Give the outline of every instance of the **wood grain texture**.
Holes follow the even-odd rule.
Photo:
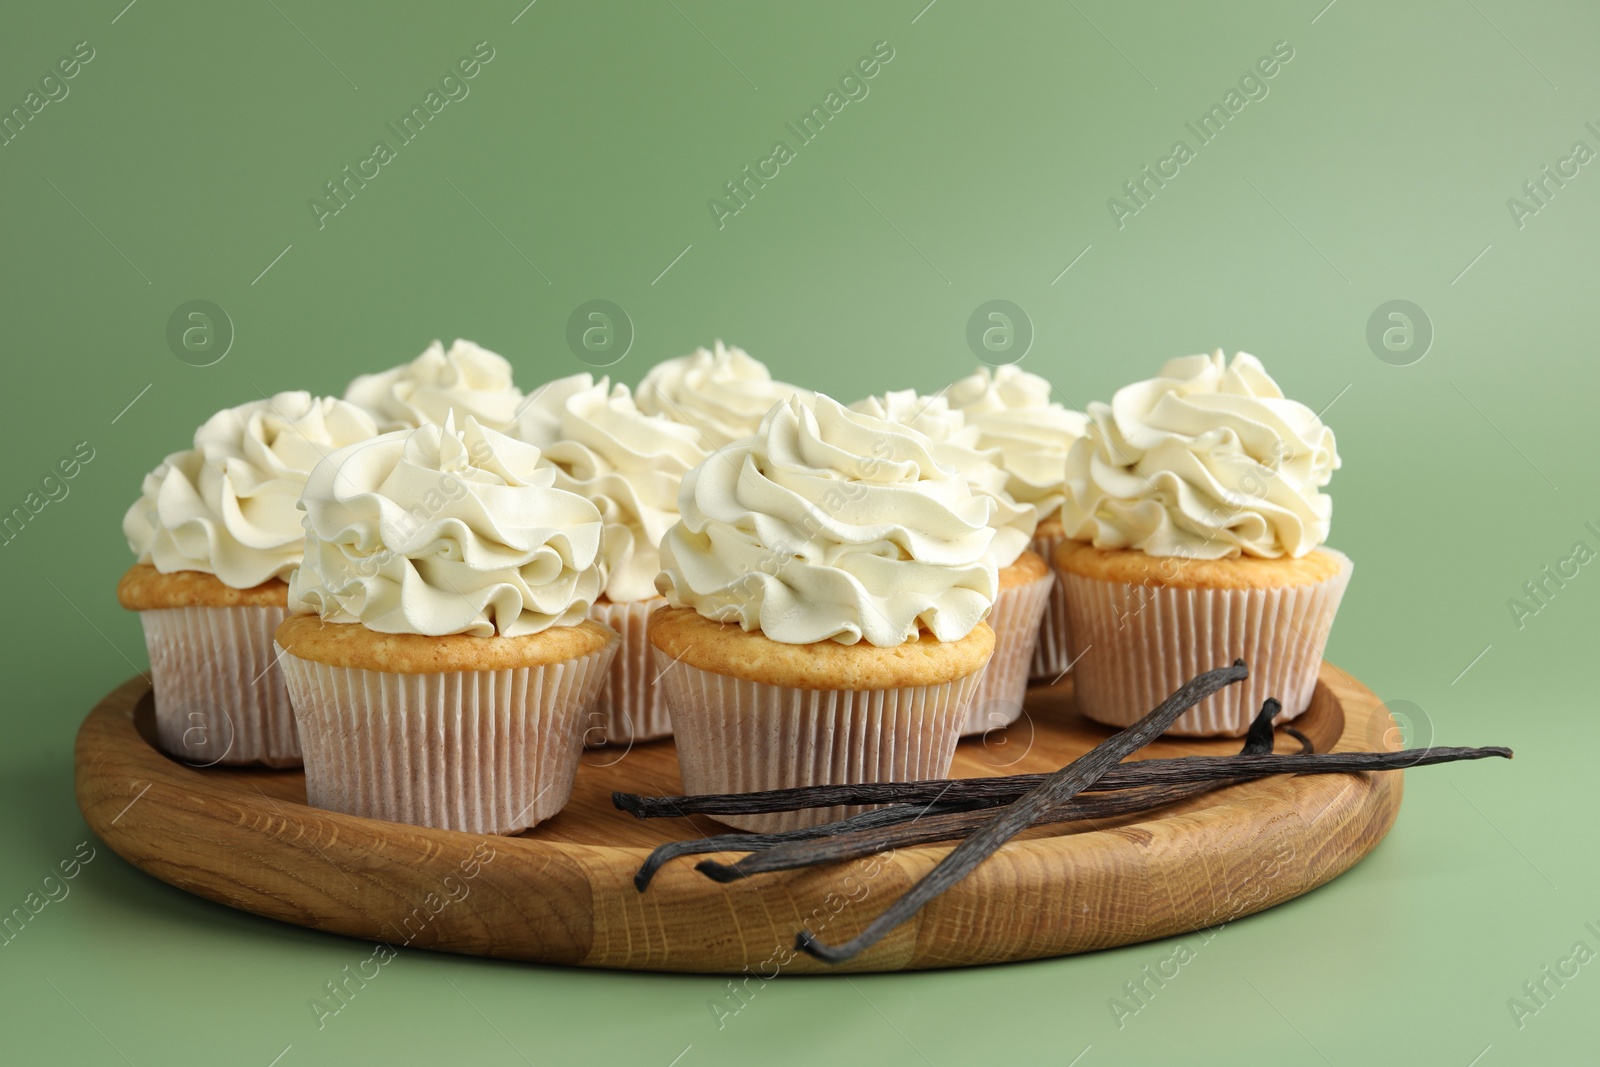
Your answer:
[[[394,945],[602,968],[762,974],[924,969],[1056,956],[1170,936],[1251,914],[1322,885],[1364,857],[1390,829],[1401,803],[1402,772],[1277,777],[1231,787],[1149,814],[1030,830],[872,949],[838,968],[792,952],[794,934],[801,924],[835,944],[853,935],[942,858],[950,845],[922,846],[841,866],[764,875],[727,886],[708,881],[685,860],[668,865],[642,895],[630,880],[649,849],[667,840],[726,831],[711,819],[638,821],[611,807],[612,789],[669,795],[680,790],[672,742],[586,751],[570,804],[555,818],[516,838],[487,837],[363,819],[306,807],[303,774],[291,771],[189,767],[156,751],[148,685],[135,678],[106,696],[79,728],[75,789],[88,824],[115,852],[152,875],[189,892],[278,920]],[[1052,771],[1110,734],[1074,713],[1069,681],[1030,692],[1025,716],[1007,730],[961,743],[952,773],[961,776]],[[1393,723],[1372,692],[1326,663],[1310,708],[1296,723],[1324,752],[1383,749]],[[1234,753],[1239,742],[1162,738],[1138,758]]]

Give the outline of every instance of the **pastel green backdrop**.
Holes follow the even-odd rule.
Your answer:
[[[784,377],[847,399],[897,386],[933,390],[974,367],[967,318],[991,298],[1019,304],[1036,334],[1023,363],[1078,407],[1178,355],[1218,346],[1258,353],[1290,394],[1327,413],[1343,454],[1332,540],[1358,562],[1329,655],[1403,711],[1417,741],[1513,744],[1517,760],[1411,772],[1399,824],[1369,859],[1324,889],[1201,941],[1176,978],[1119,1027],[1108,1002],[1177,949],[1174,941],[1027,965],[905,976],[778,980],[718,1027],[725,980],[568,971],[407,952],[320,1031],[307,1002],[370,946],[262,920],[191,898],[130,868],[104,848],[0,954],[0,1022],[7,1062],[308,1064],[364,1061],[722,1063],[811,1059],[920,1063],[1316,1062],[1553,1063],[1592,1059],[1600,969],[1569,961],[1577,941],[1600,950],[1595,811],[1594,653],[1600,568],[1580,564],[1518,623],[1507,602],[1596,536],[1594,301],[1600,174],[1572,154],[1600,117],[1592,6],[1464,3],[980,4],[954,0],[782,5],[680,0],[338,6],[283,0],[239,4],[74,2],[8,7],[0,40],[0,108],[23,107],[0,151],[6,350],[0,512],[24,504],[59,460],[87,441],[94,458],[1,551],[5,684],[0,912],[20,904],[88,835],[71,796],[71,740],[89,706],[147,661],[136,621],[115,606],[113,584],[129,561],[118,523],[142,476],[213,410],[289,387],[336,393],[351,376],[411,358],[433,338],[470,337],[510,357],[524,386],[587,368],[565,340],[573,309],[594,298],[620,305],[635,331],[619,380],[718,337],[744,346]],[[168,346],[168,317],[194,299],[224,308],[235,336],[221,361]],[[877,47],[893,55],[809,144],[787,131]],[[387,131],[481,43],[493,54],[408,144]],[[320,219],[307,203],[382,140],[394,153],[336,214]],[[794,155],[730,218],[707,207],[746,166],[762,166],[782,139]],[[1416,304],[1389,343],[1369,345],[1368,319],[1392,299]],[[69,80],[40,83],[82,41],[93,56]],[[1216,104],[1229,121],[1207,144],[1188,129]],[[1239,86],[1276,47],[1293,58]],[[1194,158],[1164,164],[1181,138]]]

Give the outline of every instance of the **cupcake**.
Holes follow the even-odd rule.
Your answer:
[[[460,338],[446,351],[437,339],[417,359],[382,372],[357,377],[348,386],[344,398],[370,412],[383,432],[442,423],[453,410],[459,424],[470,416],[482,426],[499,432],[509,432],[524,397],[514,384],[510,365],[502,356]]]
[[[580,495],[598,506],[604,525],[599,565],[602,590],[590,609],[590,617],[619,632],[622,641],[584,732],[588,746],[628,744],[671,736],[672,727],[664,696],[657,684],[646,629],[651,613],[667,604],[654,585],[660,566],[658,547],[665,530],[678,519],[677,494],[684,475],[708,455],[700,432],[675,420],[641,413],[625,385],[593,380],[586,372],[556,381],[532,393],[519,419],[517,437],[536,445],[555,471],[554,486]]]
[[[998,568],[998,594],[987,622],[995,633],[995,650],[971,702],[962,735],[977,734],[1007,726],[1020,718],[1041,621],[1055,579],[1045,560],[1028,548],[1038,522],[1034,507],[1014,502],[1006,488],[1008,476],[999,465],[999,450],[980,450],[978,427],[966,424],[963,413],[950,407],[944,396],[924,397],[909,389],[869,398],[850,405],[851,409],[923,432],[933,442],[931,453],[936,461],[961,473],[975,493],[989,497],[994,503],[989,525],[996,531],[990,549]]]
[[[727,347],[719,339],[711,350],[697,349],[694,353],[657,364],[642,380],[636,393],[639,410],[677,420],[699,429],[710,448],[720,448],[753,433],[773,405],[794,396],[810,396],[810,391],[772,379],[767,367],[738,347]]]
[[[290,616],[276,632],[304,751],[308,803],[361,816],[476,833],[516,833],[556,814],[568,801],[581,749],[584,721],[619,642],[615,632],[585,617],[600,584],[597,556],[602,526],[598,508],[581,497],[553,487],[554,474],[536,448],[481,426],[470,415],[459,432],[451,415],[443,425],[396,431],[339,451],[317,466],[304,490],[306,556],[289,585]]]
[[[1001,464],[1007,473],[1007,490],[1018,503],[1033,505],[1039,520],[1030,549],[1048,562],[1064,538],[1059,519],[1067,454],[1088,426],[1086,416],[1050,400],[1051,385],[1042,378],[1009,365],[992,370],[984,367],[948,388],[951,406],[962,411],[968,423],[980,429],[979,447],[1000,450]],[[1065,593],[1057,582],[1049,596],[1029,674],[1035,681],[1056,682],[1070,668]]]
[[[301,560],[305,538],[297,501],[311,471],[326,454],[377,434],[372,419],[359,408],[334,398],[314,398],[307,392],[286,392],[216,413],[194,435],[192,449],[172,454],[144,479],[142,496],[126,512],[122,529],[139,562],[122,577],[117,593],[124,608],[139,612],[151,663],[158,742],[166,753],[196,765],[261,763],[275,768],[300,765],[300,747],[271,636],[286,614],[287,578]]]
[[[1251,665],[1251,679],[1214,695],[1180,718],[1171,733],[1242,736],[1265,697],[1276,697],[1284,706],[1279,722],[1294,718],[1309,705],[1329,631],[1352,570],[1348,557],[1325,546],[1333,506],[1323,488],[1340,464],[1333,434],[1308,407],[1286,398],[1256,358],[1241,351],[1229,363],[1220,351],[1168,361],[1157,378],[1118,389],[1111,404],[1091,404],[1089,433],[1071,451],[1062,516],[1068,541],[1054,557],[1067,593],[1079,711],[1103,723],[1127,726],[1193,674],[1242,657]]]
[[[669,702],[685,792],[703,794],[837,783],[930,778],[947,774],[971,699],[994,647],[994,633],[984,621],[998,591],[997,567],[991,551],[993,498],[975,494],[964,476],[934,460],[932,440],[913,429],[849,410],[827,397],[793,398],[772,408],[753,435],[718,451],[685,477],[679,499],[682,517],[663,538],[658,588],[671,604],[653,615],[648,632]],[[842,808],[723,818],[738,828],[769,832],[824,822],[848,813]]]

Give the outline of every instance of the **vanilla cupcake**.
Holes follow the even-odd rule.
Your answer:
[[[1064,539],[1059,519],[1068,452],[1085,431],[1088,417],[1050,399],[1051,387],[1046,380],[1010,364],[993,370],[986,367],[948,387],[951,406],[963,412],[969,425],[978,427],[980,448],[1000,450],[1000,463],[1007,473],[1007,490],[1016,502],[1033,505],[1039,520],[1030,549],[1047,562]],[[1036,681],[1057,682],[1071,664],[1064,593],[1058,582],[1050,592],[1029,674]]]
[[[554,474],[534,447],[482,427],[470,416],[459,432],[448,415],[444,425],[396,431],[336,452],[314,470],[304,492],[307,556],[289,583],[290,616],[276,635],[304,749],[308,803],[318,807],[373,818],[478,833],[514,834],[556,814],[570,797],[587,715],[617,646],[617,634],[585,617],[599,586],[600,513],[588,500],[553,487]]]
[[[359,376],[348,385],[344,399],[369,411],[384,432],[430,424],[442,424],[453,410],[458,424],[470,416],[485,428],[508,433],[524,398],[513,382],[511,365],[502,357],[467,340],[457,339],[447,351],[437,339],[416,359],[383,372]]]
[[[584,732],[587,745],[623,745],[671,736],[672,728],[664,694],[657,684],[647,633],[648,617],[667,603],[655,588],[661,537],[678,518],[677,495],[684,475],[708,455],[700,432],[676,420],[641,413],[626,385],[593,380],[587,372],[552,382],[532,394],[519,417],[516,436],[539,447],[556,472],[554,485],[592,501],[600,510],[604,525],[600,558],[601,592],[590,609],[590,616],[621,634],[621,644]]]
[[[947,773],[973,694],[994,647],[994,633],[984,621],[998,591],[997,568],[991,551],[993,498],[974,493],[965,477],[936,461],[929,437],[819,397],[792,399],[771,409],[754,434],[713,454],[685,477],[679,501],[682,518],[663,538],[658,587],[672,605],[652,616],[649,633],[671,708],[684,789],[693,795],[807,785],[937,777]],[[826,822],[846,812],[832,809],[724,818],[731,825],[760,832]]]
[[[962,474],[975,494],[989,497],[994,503],[989,524],[996,531],[990,549],[998,569],[998,594],[987,622],[995,633],[995,649],[969,707],[963,735],[977,734],[1009,725],[1020,717],[1041,621],[1055,579],[1045,560],[1027,548],[1038,524],[1034,506],[1017,504],[1006,489],[1008,475],[999,465],[999,450],[979,448],[979,431],[942,396],[925,397],[907,389],[857,401],[850,409],[923,432],[932,442],[931,454],[937,462]]]
[[[720,448],[755,432],[763,417],[775,404],[795,396],[810,397],[811,391],[773,379],[767,367],[738,347],[725,346],[719,339],[711,350],[701,348],[689,355],[668,360],[653,367],[638,386],[636,399],[640,411],[681,421],[699,430],[710,448]]]
[[[1340,464],[1333,433],[1308,407],[1287,398],[1253,355],[1238,352],[1230,364],[1219,351],[1168,361],[1157,378],[1118,389],[1111,404],[1091,403],[1089,432],[1071,451],[1061,520],[1070,540],[1055,554],[1070,608],[1077,702],[1082,713],[1110,725],[1128,725],[1192,675],[1242,657],[1251,667],[1251,679],[1209,698],[1176,721],[1172,733],[1242,736],[1265,697],[1281,700],[1283,722],[1303,712],[1310,703],[1326,641],[1353,566],[1346,556],[1325,546],[1333,505],[1322,490]]]
[[[277,768],[300,765],[300,748],[272,637],[286,611],[287,579],[302,557],[305,535],[297,502],[310,472],[327,453],[377,434],[372,420],[363,410],[335,398],[314,398],[307,392],[287,392],[218,412],[195,432],[192,449],[172,454],[144,479],[142,495],[125,514],[122,530],[138,560],[118,584],[119,601],[125,608],[139,612],[151,663],[158,742],[167,753],[195,765],[260,763]]]

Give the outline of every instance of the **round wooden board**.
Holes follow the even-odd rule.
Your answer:
[[[845,941],[932,867],[951,845],[924,846],[839,866],[765,875],[726,886],[708,881],[686,860],[673,862],[640,894],[631,879],[650,849],[666,840],[727,831],[709,819],[639,821],[613,808],[612,790],[671,795],[681,790],[671,741],[585,753],[571,802],[559,815],[521,836],[489,837],[376,821],[308,807],[300,771],[194,769],[155,750],[149,684],[136,677],[106,696],[81,725],[76,744],[76,792],[89,826],[118,854],[155,877],[195,894],[274,919],[400,946],[590,967],[721,973],[892,971],[995,963],[1064,955],[1179,934],[1247,915],[1304,893],[1346,871],[1381,840],[1398,814],[1402,772],[1277,777],[1229,787],[1147,815],[1029,830],[869,951],[837,968],[793,952],[794,934],[803,924],[827,942]],[[1009,730],[959,745],[954,776],[1053,771],[1111,733],[1075,715],[1069,681],[1029,692],[1026,716]],[[1393,722],[1371,691],[1325,662],[1311,708],[1295,722],[1324,751],[1394,748]],[[1162,739],[1138,757],[1235,753],[1240,742]],[[1278,751],[1299,750],[1280,730]]]

